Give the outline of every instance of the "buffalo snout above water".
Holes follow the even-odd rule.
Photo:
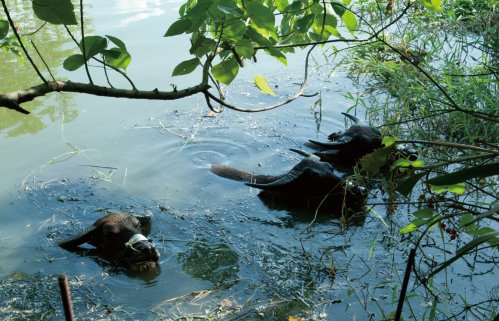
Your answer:
[[[152,215],[141,216],[123,213],[110,213],[96,221],[93,225],[82,233],[58,243],[61,247],[70,251],[76,251],[80,249],[80,245],[87,243],[95,247],[105,258],[118,265],[135,272],[141,272],[156,269],[160,255],[153,242],[148,238],[151,228],[151,221]]]

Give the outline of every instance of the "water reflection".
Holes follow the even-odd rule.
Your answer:
[[[134,22],[144,20],[151,17],[163,15],[165,11],[162,6],[165,1],[157,0],[138,1],[130,0],[121,1],[115,1],[113,10],[114,9],[115,13],[121,15],[125,15],[126,17],[120,19],[118,27],[125,27]],[[170,0],[165,2],[171,2]]]
[[[33,17],[33,12],[31,8],[31,2],[20,2],[16,5],[10,5],[15,22],[36,65],[43,66],[41,58],[35,54],[34,48],[28,44],[32,41],[43,55],[43,59],[50,69],[51,73],[56,77],[64,59],[72,53],[74,49],[67,49],[75,46],[68,46],[71,40],[62,26],[52,26],[48,24],[41,28],[43,22]],[[66,122],[73,121],[78,115],[78,111],[74,107],[72,100],[73,94],[50,94],[48,98],[41,99],[23,104],[24,108],[30,111],[31,115],[25,115],[0,107],[0,132],[12,137],[27,134],[34,134],[47,127],[49,123],[56,122],[62,119]],[[30,64],[17,58],[13,55],[0,50],[0,73],[1,77],[0,88],[0,93],[6,93],[18,90],[23,90],[42,82],[37,76]],[[45,78],[50,79],[49,73],[43,67],[41,71]],[[87,17],[86,24],[91,30],[91,24]]]

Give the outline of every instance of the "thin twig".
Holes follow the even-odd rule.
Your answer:
[[[81,51],[82,51],[85,68],[90,84],[93,84],[93,82],[89,71],[87,57],[86,58],[85,42],[84,29],[83,0],[80,0],[80,18],[81,38],[82,38],[81,43]]]
[[[41,60],[45,66],[53,81],[55,81],[55,79],[48,65],[38,49],[33,41],[34,40],[30,40],[31,43],[33,47],[37,53]]]

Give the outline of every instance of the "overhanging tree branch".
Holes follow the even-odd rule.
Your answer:
[[[170,92],[164,92],[157,89],[148,91],[111,88],[89,84],[66,81],[51,81],[44,84],[37,85],[30,88],[0,95],[0,107],[4,107],[15,110],[27,114],[28,112],[19,105],[51,92],[63,92],[84,93],[93,95],[120,98],[157,100],[171,100],[178,99],[206,91],[210,86],[205,83],[183,89]]]

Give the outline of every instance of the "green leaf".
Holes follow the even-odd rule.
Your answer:
[[[397,137],[388,136],[384,136],[382,140],[382,145],[384,145],[386,147],[393,145],[397,139]]]
[[[275,28],[275,17],[271,10],[267,7],[261,4],[254,2],[250,2],[246,4],[246,8],[248,15],[251,19],[254,24],[258,27],[266,30],[270,32],[274,32]]]
[[[481,244],[487,242],[492,239],[496,238],[497,235],[499,235],[499,231],[492,231],[494,232],[489,232],[482,235],[471,241],[456,251],[456,257],[460,257],[464,255]]]
[[[332,2],[331,5],[331,6],[336,14],[341,17],[345,12],[346,10],[342,4]]]
[[[286,9],[280,11],[293,14],[299,13],[301,10],[301,6],[303,2],[304,1],[295,0],[292,4],[284,8]]]
[[[190,73],[195,70],[198,65],[200,65],[200,60],[197,58],[192,58],[194,59],[187,60],[180,63],[175,67],[173,72],[172,75],[173,76],[185,75]]]
[[[425,0],[421,0],[420,2],[427,8],[435,11],[440,12],[442,11],[441,4],[441,0],[429,0],[431,1]]]
[[[412,222],[410,223],[399,231],[400,234],[404,234],[413,232],[418,230],[418,228],[423,224],[416,224]]]
[[[491,233],[495,231],[493,228],[489,227],[483,227],[475,231],[474,232],[472,235],[476,236],[480,236],[486,234]]]
[[[435,212],[435,210],[430,208],[424,208],[426,209],[417,210],[416,212],[412,213],[412,215],[418,218],[427,219],[433,218],[432,217]]]
[[[76,17],[74,13],[74,8],[71,0],[37,0],[32,2],[33,6],[33,10],[36,16],[40,19],[44,21],[48,22],[52,24],[77,25]]]
[[[85,47],[85,58],[88,60],[94,56],[102,52],[107,46],[107,39],[99,36],[86,36],[80,44],[80,48],[83,53],[83,44]]]
[[[463,194],[465,191],[465,184],[463,183],[457,183],[459,184],[447,185],[438,186],[436,185],[431,185],[431,189],[437,193],[442,193],[446,191],[459,195]]]
[[[237,75],[239,69],[239,65],[234,57],[230,57],[232,58],[225,60],[218,64],[212,67],[211,72],[215,79],[227,85],[229,85]]]
[[[469,224],[474,221],[474,216],[471,214],[467,213],[460,215],[460,226],[465,229],[472,228],[474,225],[474,228],[476,228],[476,224]]]
[[[8,33],[9,29],[9,25],[8,21],[0,19],[0,39],[2,39],[6,37]]]
[[[274,5],[279,11],[283,12],[285,9],[289,4],[288,0],[276,0],[274,1]]]
[[[237,17],[242,17],[244,14],[244,12],[234,4],[232,5],[218,5],[217,8],[219,10],[223,13],[229,15]]]
[[[246,31],[247,26],[246,25],[243,21],[238,21],[228,25],[228,26],[223,29],[223,35],[222,39],[230,43],[234,43],[242,39]]]
[[[239,56],[249,59],[253,57],[255,51],[251,41],[242,39],[244,40],[237,42],[234,48]]]
[[[385,164],[387,157],[394,149],[394,145],[391,146],[379,148],[373,152],[363,157],[359,161],[362,167],[362,170],[368,173],[375,174],[379,173],[381,167]]]
[[[64,69],[69,70],[67,71],[72,71],[76,70],[82,66],[85,62],[84,58],[82,54],[76,54],[70,56],[64,60],[63,65]]]
[[[123,50],[120,48],[113,48],[109,50],[104,50],[102,53],[104,57],[107,64],[113,67],[125,70],[127,68],[131,61],[131,57],[129,53],[125,50]]]
[[[314,14],[308,14],[301,18],[296,21],[294,25],[294,29],[299,32],[304,33],[306,33],[310,28],[311,27],[314,20],[315,16]]]
[[[349,31],[353,34],[357,27],[357,23],[356,16],[350,11],[345,11],[343,15],[342,14],[342,19],[346,26]]]
[[[407,197],[413,189],[414,187],[421,178],[427,174],[423,172],[424,173],[419,173],[415,174],[400,182],[399,183],[396,188],[396,191]]]
[[[197,57],[201,57],[211,52],[215,49],[216,45],[216,42],[212,39],[206,38],[206,37],[202,35],[197,35],[195,42],[194,40],[192,46],[189,51],[189,52]]]
[[[261,92],[274,96],[275,96],[275,94],[270,87],[265,77],[261,75],[255,75],[254,78],[255,85],[259,88]]]
[[[108,35],[106,35],[107,38],[122,50],[125,51],[127,51],[125,43],[123,41],[116,37]]]
[[[191,31],[190,28],[192,25],[192,21],[189,19],[182,19],[175,21],[168,29],[164,36],[165,37],[173,36],[177,35]]]
[[[481,165],[469,168],[464,169],[451,173],[435,177],[426,182],[433,185],[450,185],[462,182],[474,178],[480,178],[492,176],[499,175],[499,163],[492,163],[494,164]]]

